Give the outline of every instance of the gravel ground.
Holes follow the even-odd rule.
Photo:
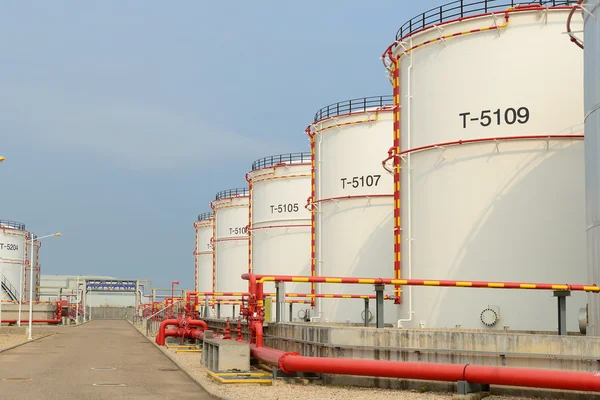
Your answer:
[[[322,385],[306,385],[285,383],[279,380],[273,381],[273,386],[252,384],[220,384],[207,375],[207,369],[200,364],[200,353],[176,353],[175,348],[166,350],[193,376],[201,381],[203,386],[214,394],[232,400],[258,399],[267,400],[295,400],[300,398],[309,399],[348,400],[368,398],[370,400],[388,400],[392,398],[402,400],[451,400],[456,393],[447,393],[433,392],[421,393],[414,391],[408,391],[372,388],[348,387],[338,387]],[[529,400],[529,398],[523,397],[502,396],[494,395],[485,398],[489,400]],[[144,333],[140,325],[136,325],[137,329]]]
[[[0,329],[0,350],[4,349],[23,343],[28,342],[28,336],[26,332],[26,327],[12,327],[2,326]],[[58,329],[54,329],[46,327],[34,327],[33,332],[33,338],[36,339],[50,335],[56,333]]]
[[[451,400],[451,394],[431,393],[419,393],[407,391],[399,391],[382,389],[360,388],[348,388],[314,385],[301,385],[289,384],[274,380],[273,386],[250,384],[231,384],[227,385],[218,383],[211,378],[207,376],[207,369],[200,364],[200,355],[193,353],[180,353],[176,354],[174,349],[168,349],[170,353],[196,377],[200,379],[207,388],[214,393],[233,400],[253,398],[258,398],[266,400],[294,400],[302,398],[307,399],[321,399],[342,400],[361,399],[366,397],[370,400],[409,399],[420,400]]]
[[[222,397],[234,400],[250,399],[279,400],[314,399],[347,400],[368,398],[370,400],[388,400],[392,398],[402,400],[450,400],[455,393],[442,393],[438,392],[420,393],[413,391],[408,391],[370,388],[348,387],[337,387],[321,385],[302,385],[285,383],[278,380],[273,382],[273,386],[250,384],[219,384],[207,375],[207,369],[200,364],[200,357],[198,353],[175,353],[175,349],[167,349],[192,375],[201,380],[204,386],[214,393]],[[528,400],[523,397],[495,396],[485,397],[489,400]]]

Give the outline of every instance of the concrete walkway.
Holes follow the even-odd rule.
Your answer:
[[[75,399],[121,399],[142,400],[193,399],[197,400],[212,399],[209,395],[183,373],[163,354],[126,321],[102,321],[98,320],[79,326],[62,329],[61,333],[0,353],[0,398],[13,400],[26,399],[64,400]],[[106,384],[114,386],[100,386]]]

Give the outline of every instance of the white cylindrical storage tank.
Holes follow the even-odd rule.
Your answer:
[[[213,240],[214,216],[213,212],[200,214],[194,225],[196,232],[196,246],[194,254],[195,258],[195,291],[200,292],[209,292],[213,290]]]
[[[249,258],[248,247],[249,195],[248,189],[243,188],[220,191],[211,205],[214,213],[214,238],[213,242],[214,250],[214,263],[216,270],[216,292],[233,292],[237,293],[248,292],[248,281],[242,279],[241,275],[248,272],[248,262]],[[221,306],[221,317],[236,317],[239,315],[233,315],[233,309],[231,305]],[[236,314],[239,314],[239,305],[236,309]]]
[[[400,142],[395,143],[396,162],[401,166],[400,180],[395,193],[401,196],[398,210],[401,214],[401,251],[397,256],[401,261],[401,277],[430,280],[539,282],[544,283],[585,283],[585,234],[583,148],[583,53],[564,36],[570,2],[553,1],[507,9],[486,1],[475,4],[488,13],[474,15],[457,1],[418,16],[402,26],[390,55],[396,60],[395,93],[400,104]],[[416,287],[404,287],[399,317],[405,327],[557,331],[557,301],[551,291]],[[574,291],[567,301],[568,331],[578,331],[577,313],[587,299],[584,293]],[[574,30],[582,29],[580,22],[573,25]]]
[[[0,300],[18,300],[21,294],[22,288],[22,280],[23,268],[25,261],[26,241],[28,233],[25,229],[25,225],[14,221],[0,220]]]
[[[582,4],[588,12],[584,12],[584,84],[585,130],[585,164],[586,186],[587,224],[587,249],[588,283],[600,283],[600,114],[598,110],[600,106],[600,25],[598,19],[600,15],[600,0],[587,0]],[[587,334],[591,336],[600,336],[600,296],[596,294],[589,294],[588,323]]]
[[[311,213],[305,206],[311,194],[311,152],[278,155],[259,159],[252,164],[252,171],[248,173],[248,178],[250,193],[250,259],[252,271],[256,274],[289,275],[307,276],[311,274]],[[291,294],[309,294],[312,286],[307,283],[285,283],[285,292]],[[275,293],[275,283],[264,283],[264,293]],[[282,320],[289,321],[288,307],[283,307]],[[275,320],[275,306],[270,314]],[[295,307],[301,314],[300,308]],[[276,302],[274,296],[271,301]]]
[[[330,105],[320,110],[309,128],[315,173],[312,206],[315,221],[314,266],[316,275],[324,276],[393,278],[393,179],[381,169],[382,156],[389,149],[392,129],[392,96],[382,96],[350,100]],[[314,315],[322,322],[342,322],[362,323],[365,309],[363,299],[319,299]],[[317,284],[317,292],[329,294],[375,294],[373,285]],[[386,301],[386,316],[395,315],[393,302]],[[375,313],[375,301],[371,301],[370,307],[373,317]],[[386,288],[386,294],[392,295],[392,288]]]

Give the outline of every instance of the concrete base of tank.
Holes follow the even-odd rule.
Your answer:
[[[49,319],[53,319],[56,306],[54,303],[41,303],[37,304],[33,304],[32,312],[33,320]],[[1,308],[1,317],[2,321],[11,320],[15,320],[19,318],[19,303],[2,303]],[[21,307],[21,320],[25,321],[29,321],[29,304],[24,303]]]

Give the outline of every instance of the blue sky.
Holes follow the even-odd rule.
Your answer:
[[[2,3],[0,18],[0,152],[8,160],[0,166],[0,218],[23,222],[39,236],[61,230],[63,237],[46,241],[41,252],[42,274],[95,274],[153,280],[154,286],[168,286],[172,279],[179,279],[184,287],[193,287],[194,220],[198,213],[207,211],[216,191],[245,185],[244,176],[255,159],[274,154],[309,150],[304,130],[319,107],[345,99],[392,93],[379,57],[404,21],[444,1],[301,1],[122,1],[20,1]]]

